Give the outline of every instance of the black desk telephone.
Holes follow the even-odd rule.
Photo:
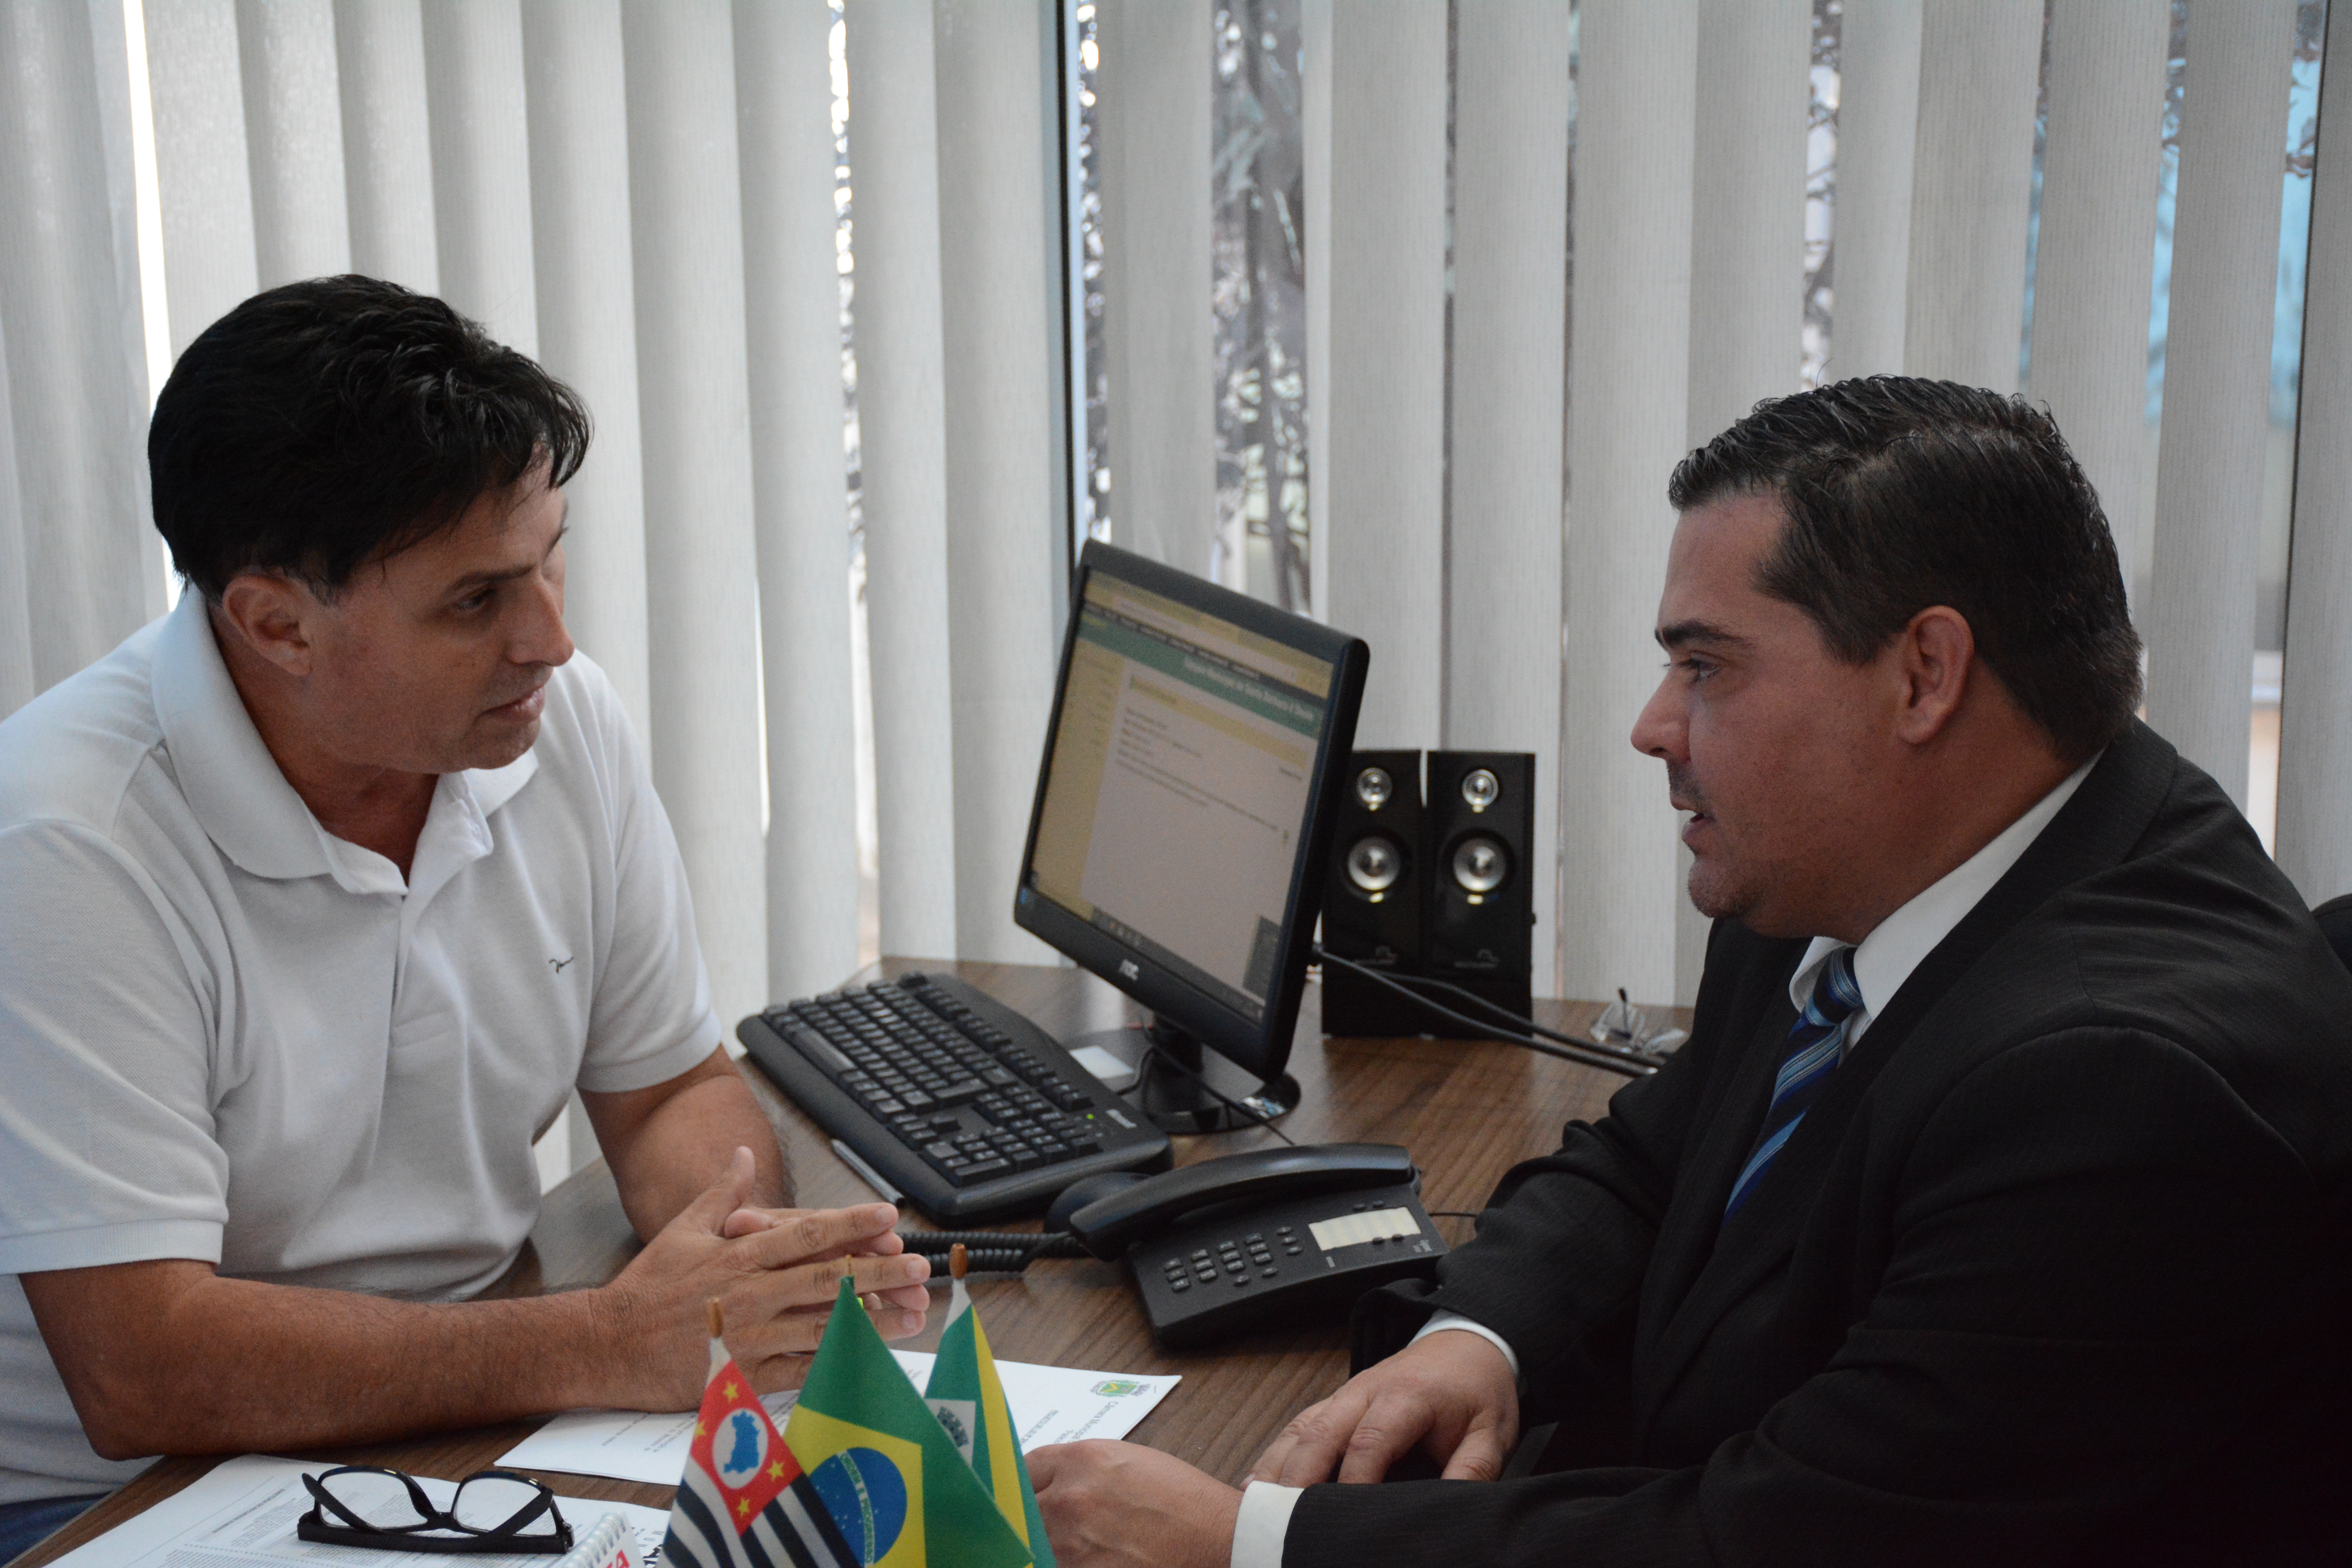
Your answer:
[[[1341,1312],[1361,1293],[1399,1277],[1430,1277],[1445,1248],[1417,1195],[1417,1176],[1406,1150],[1396,1145],[1353,1143],[1264,1150],[1198,1163],[1150,1177],[1118,1172],[1075,1183],[1054,1205],[1047,1228],[1066,1230],[1096,1257],[1129,1262],[1156,1339],[1171,1349],[1192,1346],[1262,1322],[1305,1323]]]

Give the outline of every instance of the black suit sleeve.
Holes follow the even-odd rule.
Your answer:
[[[1634,1311],[1668,1199],[1704,1066],[1696,1058],[1676,1058],[1656,1076],[1629,1084],[1612,1098],[1609,1114],[1595,1123],[1571,1123],[1559,1151],[1508,1171],[1481,1217],[1477,1239],[1443,1259],[1430,1309],[1455,1310],[1500,1333],[1518,1355],[1524,1422],[1532,1425],[1624,1405]]]
[[[1286,1568],[1357,1563],[1626,1564],[2032,1564],[2066,1562],[2179,1489],[2207,1486],[2286,1385],[2323,1370],[2327,1222],[2315,1182],[2294,1152],[2206,1063],[2169,1042],[2118,1029],[2074,1029],[2012,1047],[1975,1069],[1938,1102],[1882,1191],[1891,1206],[1862,1223],[1883,1226],[1890,1246],[1865,1311],[1822,1368],[1698,1466],[1674,1471],[1583,1471],[1488,1485],[1435,1482],[1308,1489],[1291,1519]],[[1566,1150],[1522,1182],[1514,1212],[1534,1202],[1570,1228],[1559,1258],[1511,1310],[1514,1344],[1540,1344],[1539,1292],[1567,1289],[1570,1323],[1593,1304],[1579,1285],[1578,1246],[1634,1246],[1642,1193],[1626,1193],[1613,1224],[1589,1192],[1622,1189],[1584,1175],[1577,1198],[1545,1197],[1556,1166],[1589,1163]],[[1540,1365],[1557,1381],[1576,1352],[1546,1351]],[[1488,1280],[1477,1305],[1495,1312],[1500,1285]]]

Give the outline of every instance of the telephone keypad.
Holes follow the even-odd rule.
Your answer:
[[[1279,1279],[1282,1270],[1264,1233],[1249,1233],[1237,1240],[1230,1237],[1218,1238],[1209,1247],[1196,1248],[1186,1258],[1169,1257],[1162,1264],[1162,1276],[1171,1292],[1188,1291],[1195,1282],[1207,1286],[1224,1277],[1237,1289],[1249,1287],[1255,1280]],[[1288,1257],[1302,1255],[1294,1228],[1286,1225],[1276,1231]]]

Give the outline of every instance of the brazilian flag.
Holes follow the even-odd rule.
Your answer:
[[[957,1443],[967,1452],[973,1472],[1040,1568],[1054,1568],[1054,1562],[1018,1439],[986,1337],[971,1307],[964,1280],[953,1283],[950,1322],[941,1338],[925,1396],[952,1436],[961,1425],[969,1440]]]
[[[1028,1568],[1045,1563],[1043,1531],[1032,1527],[1039,1557],[1015,1531],[929,1403],[919,1394],[876,1331],[848,1279],[845,1279],[809,1374],[785,1428],[784,1439],[858,1563],[881,1568]]]

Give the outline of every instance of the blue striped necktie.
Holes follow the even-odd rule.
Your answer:
[[[1853,947],[1842,947],[1832,952],[1816,979],[1811,998],[1789,1034],[1785,1056],[1778,1072],[1772,1100],[1751,1152],[1736,1182],[1723,1214],[1726,1222],[1741,1207],[1808,1110],[1820,1096],[1843,1058],[1847,1024],[1863,1001],[1853,970]]]

